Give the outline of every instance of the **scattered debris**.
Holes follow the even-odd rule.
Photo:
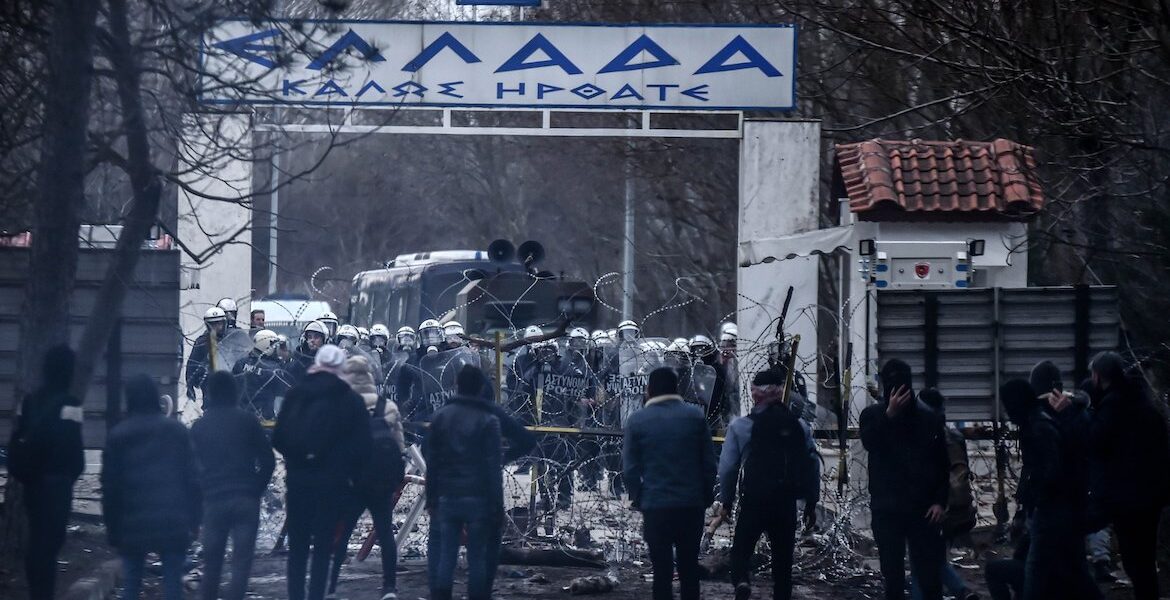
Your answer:
[[[601,576],[596,576],[580,577],[572,580],[569,585],[562,589],[573,595],[586,595],[606,593],[610,592],[617,588],[619,584],[619,580],[611,574]]]

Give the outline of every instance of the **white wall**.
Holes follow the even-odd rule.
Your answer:
[[[740,156],[739,243],[813,230],[818,227],[819,199],[820,123],[815,121],[745,120]],[[779,317],[788,287],[794,285],[794,293],[787,321],[786,332],[802,335],[798,354],[815,403],[816,359],[816,318],[818,262],[816,258],[797,258],[789,260],[738,268],[737,322],[739,329],[740,379],[745,384],[763,364],[765,356],[756,344],[774,340],[775,319]],[[740,398],[743,403],[750,403],[750,398]]]
[[[251,291],[251,211],[246,206],[230,200],[245,198],[251,194],[251,123],[246,115],[202,115],[191,117],[186,138],[187,151],[182,159],[199,167],[183,176],[183,181],[192,191],[180,189],[178,200],[178,236],[191,252],[197,255],[217,244],[231,241],[199,264],[184,253],[183,268],[199,269],[200,289],[183,290],[180,295],[180,322],[187,340],[185,355],[190,351],[190,345],[203,329],[202,314],[224,296],[237,299],[241,326],[246,327]],[[230,157],[222,150],[226,146],[233,148]],[[180,386],[181,397],[186,389],[184,380]]]

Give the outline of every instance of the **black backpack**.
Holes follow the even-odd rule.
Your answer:
[[[807,447],[804,432],[797,417],[786,406],[774,405],[759,413],[751,414],[752,427],[747,456],[743,464],[741,489],[741,502],[751,504],[763,504],[775,502],[778,496],[799,496],[807,489],[809,480],[812,475],[812,460]]]
[[[372,440],[372,452],[363,472],[361,483],[366,486],[380,489],[397,487],[405,477],[405,463],[402,452],[390,426],[385,420],[384,415],[387,400],[385,395],[380,395],[371,415],[369,424]]]

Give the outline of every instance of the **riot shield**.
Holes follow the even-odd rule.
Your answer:
[[[545,393],[542,409],[542,424],[565,427],[576,427],[581,425],[581,418],[585,404],[595,397],[596,380],[583,356],[578,355],[578,360],[560,360],[554,364],[544,383]]]
[[[238,329],[229,329],[221,338],[216,340],[216,359],[215,370],[231,372],[238,361],[246,357],[254,346],[253,341],[246,330]]]
[[[479,354],[467,348],[457,348],[452,350],[429,354],[421,358],[418,367],[421,381],[422,396],[418,412],[424,413],[426,421],[456,393],[456,375],[463,367],[468,365],[480,368]]]
[[[682,388],[684,398],[705,408],[711,405],[717,375],[715,369],[711,366],[701,363],[696,363],[691,366],[688,381],[686,387]]]
[[[623,343],[618,346],[618,371],[620,375],[620,382],[618,386],[619,421],[618,426],[623,425],[630,416],[644,405],[646,388],[650,372],[664,365],[664,352],[668,342],[664,339],[646,338],[633,343]]]

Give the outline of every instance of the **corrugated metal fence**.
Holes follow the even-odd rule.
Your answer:
[[[104,360],[98,361],[95,377],[84,400],[85,419],[84,440],[87,447],[104,447],[106,429],[105,414],[110,389],[120,395],[119,378],[142,373],[150,375],[159,383],[162,392],[176,399],[183,338],[179,323],[179,252],[174,250],[143,250],[134,279],[129,285],[119,326],[117,326]],[[6,248],[0,248],[0,440],[8,441],[13,423],[12,417],[20,399],[16,396],[15,383],[18,354],[23,346],[19,336],[19,319],[28,272],[29,252],[27,248]],[[71,340],[75,347],[89,317],[114,250],[83,248],[80,252],[75,288],[71,304]]]
[[[1066,387],[1073,387],[1088,374],[1088,363],[1095,352],[1119,349],[1118,301],[1116,288],[1104,286],[958,290],[946,291],[889,290],[877,292],[878,361],[898,358],[906,361],[913,370],[917,387],[936,387],[948,398],[947,412],[949,420],[982,421],[993,419],[996,413],[996,397],[999,384],[1015,377],[1027,377],[1033,365],[1042,360],[1052,360],[1063,370]]]

